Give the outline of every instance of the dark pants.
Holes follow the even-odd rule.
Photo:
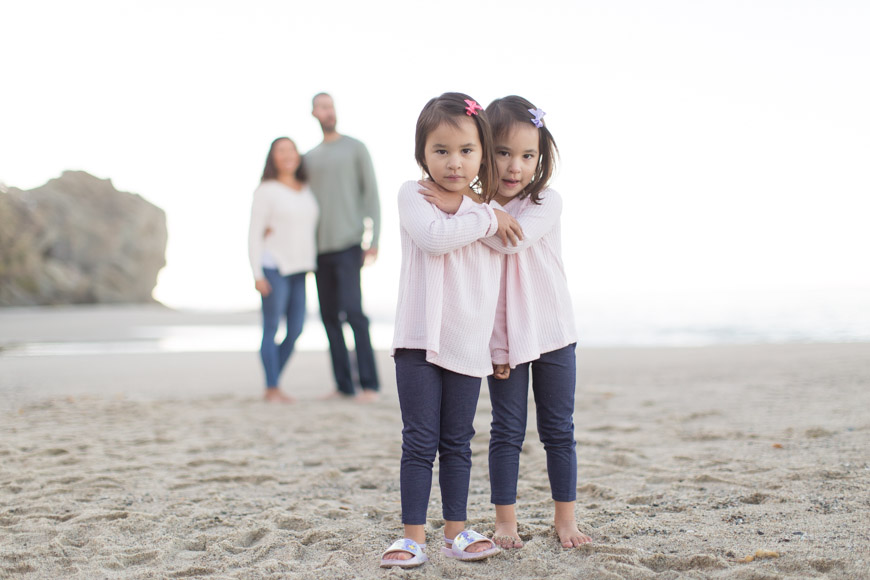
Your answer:
[[[321,315],[329,343],[333,369],[338,391],[346,395],[353,395],[355,391],[349,354],[344,338],[342,327],[344,320],[350,325],[354,336],[359,381],[362,388],[375,391],[379,390],[379,384],[369,332],[369,321],[362,311],[360,272],[363,262],[363,253],[359,245],[342,251],[320,254],[317,258],[316,280],[319,298]]]
[[[403,422],[400,476],[402,513],[402,523],[410,525],[425,525],[432,481],[433,464],[437,452],[439,460],[439,479],[444,520],[465,521],[469,488],[471,461],[470,443],[474,433],[473,423],[481,385],[481,378],[467,376],[446,370],[426,361],[424,350],[397,349],[394,356],[398,392]]]
[[[278,388],[280,374],[293,352],[296,341],[303,329],[306,302],[305,273],[301,273],[282,276],[277,269],[264,268],[263,271],[272,289],[270,294],[262,298],[262,310],[263,334],[260,353],[265,373],[267,388]],[[279,346],[274,341],[282,317],[286,318],[286,331],[284,339]]]
[[[491,436],[489,450],[489,466],[491,486],[491,502],[496,505],[511,505],[516,503],[519,461],[527,425],[529,376],[531,367],[532,385],[537,413],[537,428],[546,452],[548,473],[552,496],[555,501],[568,502],[576,500],[577,467],[573,420],[576,373],[575,343],[561,349],[543,354],[537,360],[517,366],[504,381],[488,377],[492,413]]]

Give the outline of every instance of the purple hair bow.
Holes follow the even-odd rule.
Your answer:
[[[543,123],[542,119],[546,113],[540,109],[528,109],[529,112],[532,113],[533,117],[530,121],[538,128],[543,127]]]

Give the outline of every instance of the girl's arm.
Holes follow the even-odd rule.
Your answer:
[[[402,186],[398,195],[399,215],[401,225],[409,234],[415,243],[426,253],[432,255],[442,255],[463,247],[495,233],[498,227],[498,221],[492,208],[485,204],[479,204],[465,198],[456,213],[445,218],[443,213],[430,203],[417,191],[419,187],[416,182],[408,182]]]
[[[429,180],[422,180],[417,182],[420,186],[419,193],[430,203],[447,214],[455,214],[461,206],[461,202],[465,200],[465,196],[457,193],[446,191],[433,181]],[[498,223],[497,231],[494,235],[498,236],[506,246],[509,242],[515,245],[523,238],[523,233],[519,223],[511,216],[500,208],[494,208]]]
[[[509,245],[496,236],[487,237],[482,242],[497,252],[504,254],[515,254],[522,251],[539,240],[556,226],[559,222],[562,210],[562,200],[558,192],[552,189],[546,189],[540,205],[530,203],[523,213],[517,219],[524,234],[521,240],[515,245]]]

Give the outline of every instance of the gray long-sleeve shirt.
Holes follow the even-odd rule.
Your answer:
[[[362,141],[343,135],[337,141],[323,142],[306,154],[304,158],[309,176],[309,185],[320,206],[320,218],[317,234],[318,253],[340,251],[361,243],[365,229],[364,220],[367,216],[372,222],[372,234],[371,247],[377,248],[380,228],[380,207],[375,174],[370,155]]]

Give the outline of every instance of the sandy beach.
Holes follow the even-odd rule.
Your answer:
[[[577,517],[594,543],[574,550],[562,550],[555,537],[544,453],[531,418],[521,466],[518,510],[525,547],[478,563],[457,563],[438,554],[441,520],[437,475],[433,487],[428,534],[430,563],[410,571],[379,569],[378,556],[401,532],[398,478],[401,426],[392,362],[387,352],[378,352],[384,395],[373,405],[317,398],[333,389],[326,352],[299,352],[282,379],[285,390],[300,399],[295,405],[268,405],[261,401],[261,372],[256,352],[117,352],[109,354],[23,355],[20,346],[29,342],[126,341],[137,325],[242,325],[257,321],[249,315],[181,314],[157,307],[0,309],[0,578],[68,578],[349,579],[353,578],[590,579],[853,579],[870,577],[870,344],[793,344],[687,348],[579,349],[576,432],[579,467]],[[468,524],[486,535],[494,531],[486,464],[490,405],[485,387],[478,406]]]

